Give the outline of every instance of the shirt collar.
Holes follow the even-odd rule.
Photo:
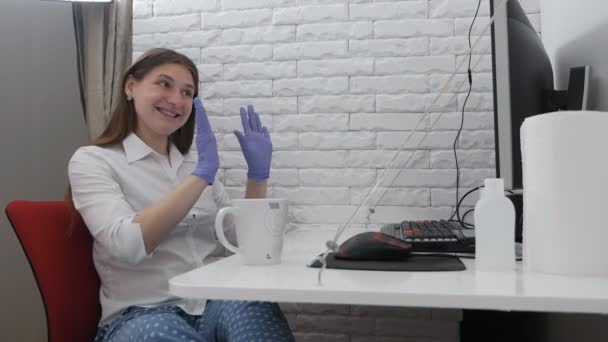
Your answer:
[[[144,142],[134,133],[130,133],[123,141],[123,145],[128,163],[132,163],[133,162],[141,159],[152,153],[157,154],[155,151]],[[170,158],[171,162],[175,167],[179,167],[185,159],[189,161],[194,157],[192,153],[187,153],[185,158],[175,145],[171,142],[170,153]]]
[[[175,145],[175,144],[171,143],[170,149],[169,156],[172,166],[173,167],[177,168],[181,165],[184,160],[184,156],[182,154]]]
[[[123,148],[124,148],[127,160],[130,163],[139,160],[143,158],[149,154],[154,152],[153,149],[143,142],[136,134],[132,132],[123,140]]]

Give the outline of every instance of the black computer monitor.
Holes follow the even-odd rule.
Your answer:
[[[520,142],[520,128],[525,118],[535,115],[564,109],[577,110],[586,109],[589,66],[572,68],[570,74],[570,83],[567,91],[555,91],[552,65],[539,35],[534,28],[517,0],[508,0],[504,9],[494,7],[503,1],[490,0],[490,10],[495,19],[491,27],[493,75],[495,143],[497,177],[504,179],[505,190],[518,190],[522,188],[522,162]]]

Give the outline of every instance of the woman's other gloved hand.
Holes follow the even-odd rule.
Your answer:
[[[248,178],[258,181],[263,181],[269,178],[270,169],[272,154],[272,143],[267,128],[262,125],[259,114],[255,112],[252,105],[248,105],[247,110],[241,106],[240,113],[244,134],[237,130],[233,131],[238,140],[245,158],[248,165]]]
[[[193,102],[196,127],[195,134],[195,141],[198,153],[198,160],[195,168],[192,174],[201,178],[206,181],[209,185],[213,184],[219,165],[219,158],[217,144],[215,136],[211,129],[206,112],[200,99],[196,97]]]

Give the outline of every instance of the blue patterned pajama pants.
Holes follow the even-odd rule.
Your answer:
[[[190,315],[177,306],[166,306],[153,308],[131,307],[107,324],[99,328],[94,342],[128,342],[132,341],[195,342],[280,342],[284,341],[295,342],[294,338],[283,313],[277,304],[265,302],[256,302],[209,300],[201,317]]]

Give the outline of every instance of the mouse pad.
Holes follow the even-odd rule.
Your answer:
[[[458,257],[449,255],[411,255],[403,260],[384,260],[380,261],[366,260],[354,260],[336,259],[333,252],[328,254],[327,259],[327,268],[355,270],[395,271],[461,271],[467,269]],[[309,267],[317,268],[321,268],[321,262],[316,260]]]

